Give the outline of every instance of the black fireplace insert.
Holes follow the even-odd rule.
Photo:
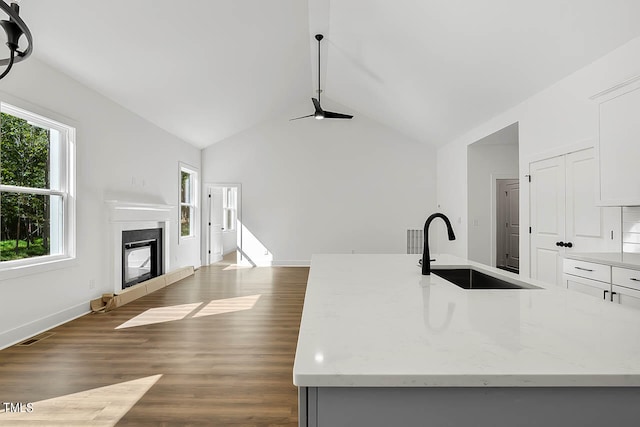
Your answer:
[[[163,274],[162,255],[162,228],[155,228],[153,229],[129,230],[122,232],[122,289],[126,288],[160,275]]]

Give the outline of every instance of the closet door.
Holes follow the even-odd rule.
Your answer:
[[[531,181],[530,186],[530,210],[531,232],[530,248],[531,266],[531,277],[549,283],[556,284],[561,283],[562,263],[559,254],[562,247],[557,244],[565,238],[565,161],[564,156],[557,157],[536,162],[530,164]]]
[[[566,252],[601,252],[620,251],[620,231],[621,217],[620,208],[596,206],[597,201],[597,162],[594,149],[589,149],[567,154],[565,162],[566,168],[566,232],[565,241],[572,244],[570,248],[564,247]]]
[[[620,238],[621,217],[620,208],[609,207],[605,208],[596,206],[597,196],[596,170],[597,166],[594,149],[590,148],[530,164],[531,184],[530,190],[531,228],[531,277],[553,284],[562,284],[562,255],[566,252],[619,252],[621,248]]]

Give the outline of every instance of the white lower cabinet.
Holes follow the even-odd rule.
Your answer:
[[[563,273],[570,275],[580,277],[610,284],[611,282],[611,266],[602,264],[570,259],[566,258],[563,262]]]
[[[603,264],[570,259],[563,259],[563,282],[567,288],[608,301],[640,309],[640,270],[619,267]]]
[[[618,303],[624,305],[640,309],[640,291],[615,285],[612,285],[612,299],[614,303]]]
[[[566,287],[573,290],[606,300],[610,300],[611,296],[611,266],[607,265],[565,258],[563,261],[563,280]]]
[[[612,301],[624,305],[640,308],[640,271],[632,269],[617,267],[612,267]]]
[[[595,280],[564,274],[563,276],[567,288],[573,290],[600,298],[609,300],[610,298],[611,284],[597,281]]]

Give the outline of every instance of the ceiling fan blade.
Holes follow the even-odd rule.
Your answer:
[[[312,115],[308,115],[295,118],[289,120],[289,121],[303,119],[303,118],[314,117],[314,114],[310,114]]]
[[[323,113],[323,111],[320,105],[320,103],[318,99],[314,98],[312,98],[312,101],[315,107],[316,111],[316,113]]]
[[[324,111],[324,116],[325,118],[342,119],[352,119],[353,117],[354,116],[340,113],[338,113],[328,111]]]

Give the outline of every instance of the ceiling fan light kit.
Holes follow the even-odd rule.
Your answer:
[[[316,34],[315,38],[318,42],[318,88],[317,92],[318,94],[318,98],[311,98],[314,105],[315,112],[312,114],[291,119],[289,120],[296,120],[306,118],[313,117],[318,120],[321,120],[326,118],[333,119],[350,119],[354,116],[345,114],[327,111],[322,109],[320,102],[321,95],[322,91],[320,85],[320,43],[323,38],[323,34]]]
[[[19,15],[19,6],[16,0],[9,5],[4,0],[0,0],[0,8],[9,16],[9,20],[1,20],[0,25],[5,31],[7,40],[6,45],[9,49],[10,53],[8,58],[0,59],[0,66],[6,66],[5,70],[0,75],[0,79],[6,76],[12,68],[14,64],[24,60],[32,54],[33,46],[33,42],[31,32]],[[28,44],[27,48],[23,51],[18,50],[19,46],[18,42],[22,35],[26,37]]]

